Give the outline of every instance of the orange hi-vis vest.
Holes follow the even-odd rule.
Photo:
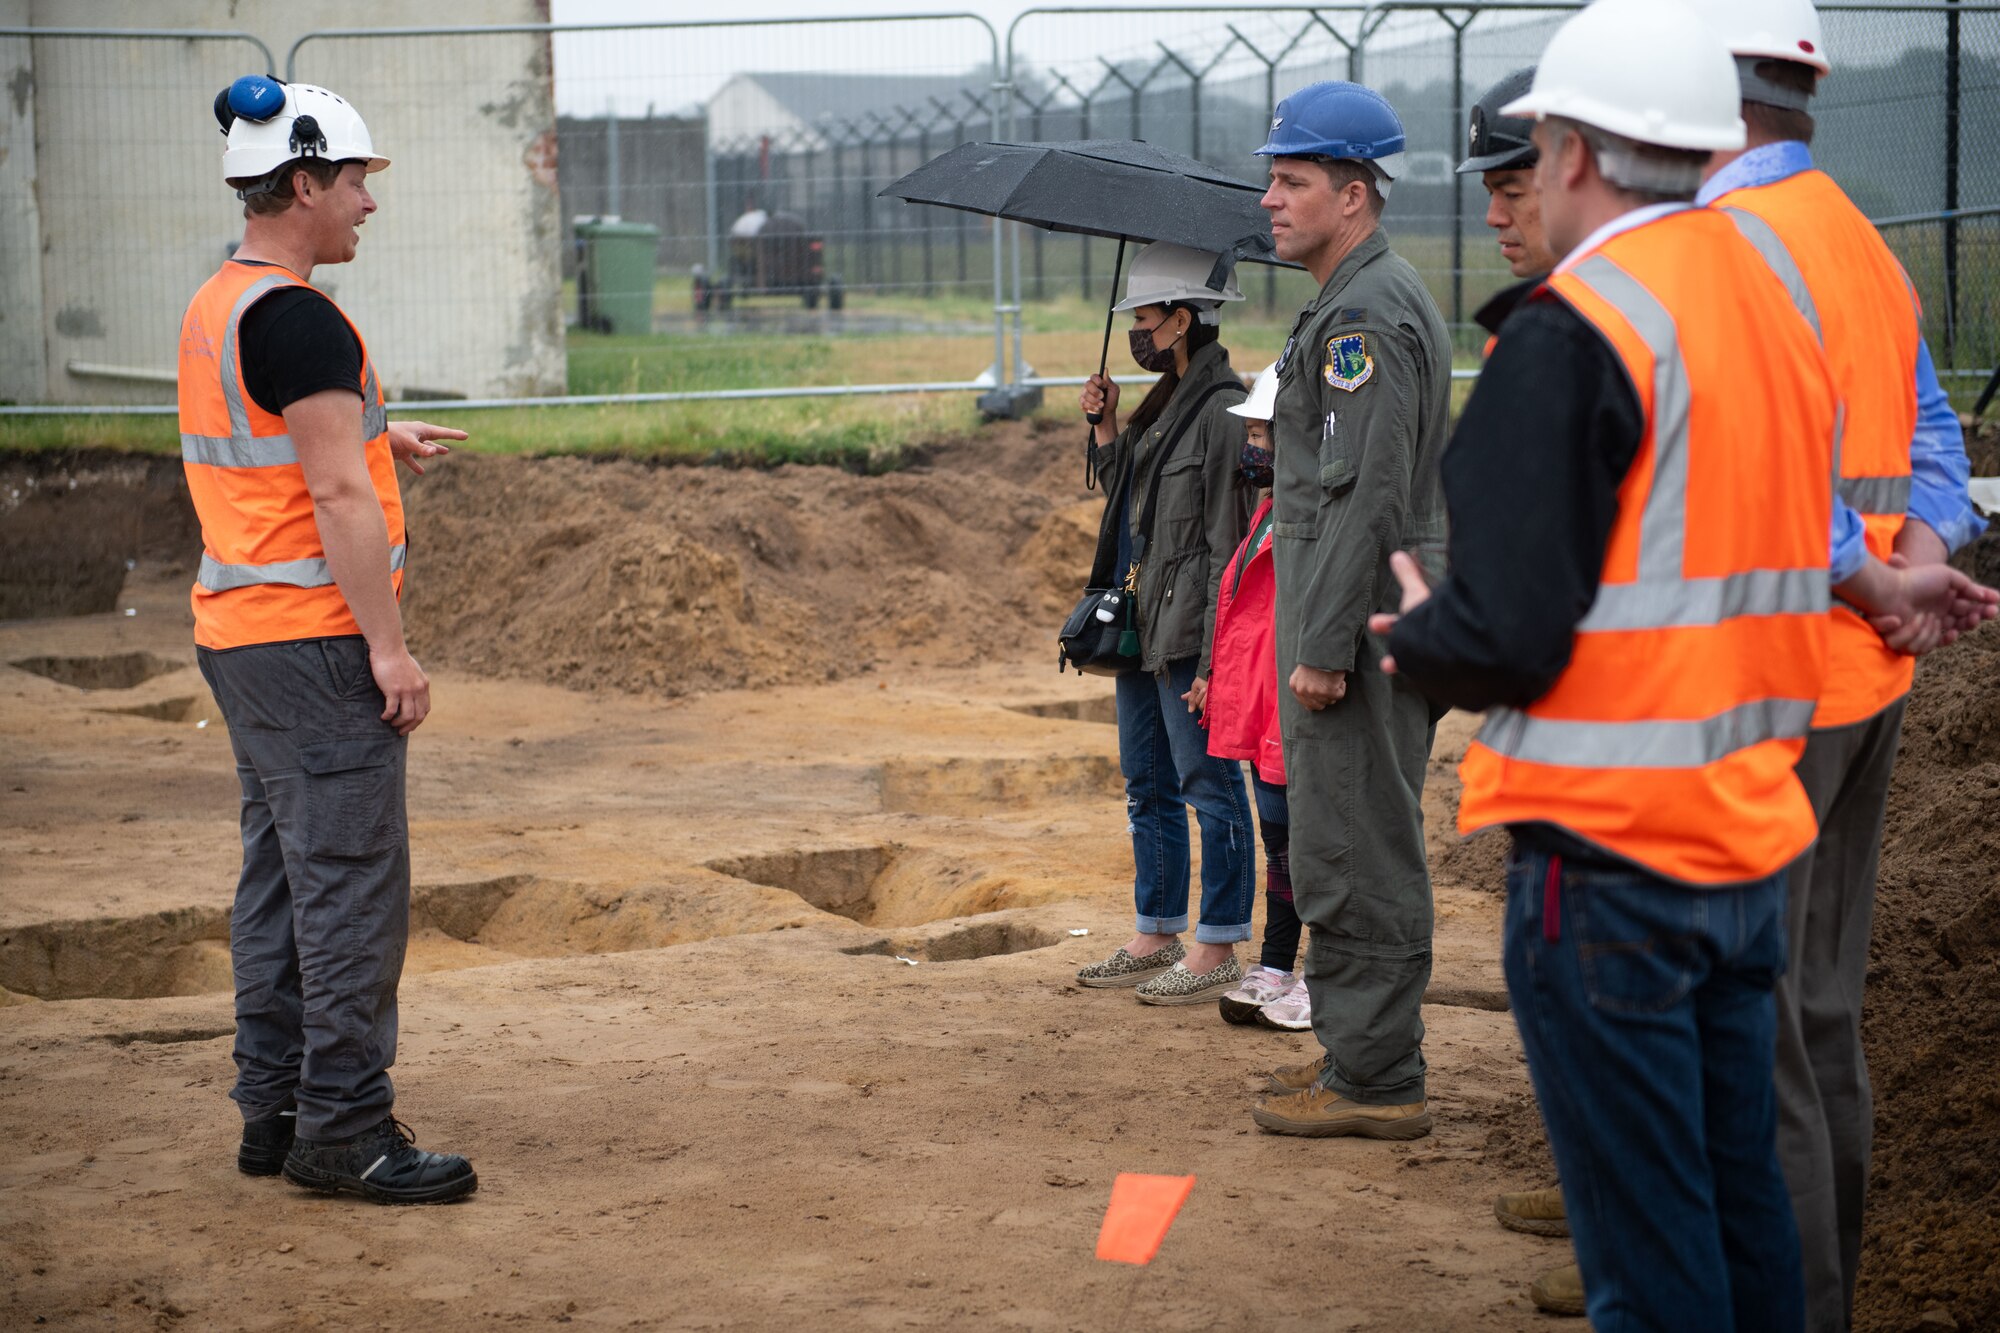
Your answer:
[[[1906,274],[1876,230],[1830,178],[1814,169],[1768,185],[1731,191],[1716,201],[1773,267],[1821,335],[1827,361],[1847,405],[1839,461],[1839,494],[1862,516],[1868,551],[1886,562],[1905,523],[1911,484],[1911,444],[1918,416],[1915,375],[1921,342],[1920,315]],[[1836,601],[1833,612],[1828,678],[1813,725],[1822,728],[1853,724],[1874,716],[1910,691],[1915,659],[1890,650],[1856,610]]]
[[[1597,597],[1576,631],[1569,665],[1548,693],[1525,709],[1494,709],[1462,763],[1461,833],[1502,824],[1545,823],[1671,880],[1702,887],[1762,879],[1790,863],[1817,835],[1812,808],[1794,772],[1823,685],[1829,628],[1828,544],[1840,404],[1820,346],[1774,273],[1724,214],[1684,208],[1619,234],[1553,277],[1534,299],[1560,299],[1600,333],[1625,365],[1642,410],[1645,434],[1621,488]]]
[[[244,387],[239,349],[239,320],[258,299],[283,286],[310,285],[284,269],[230,262],[198,290],[183,319],[178,368],[179,416],[184,467],[205,547],[192,597],[196,644],[213,650],[361,633],[327,565],[311,498],[285,420],[257,406]],[[392,581],[400,598],[406,549],[403,507],[387,434],[386,408],[376,373],[361,341],[363,425],[367,466],[386,521]]]

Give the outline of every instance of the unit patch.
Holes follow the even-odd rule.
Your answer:
[[[1366,334],[1355,333],[1333,337],[1328,341],[1323,375],[1329,386],[1349,392],[1353,392],[1371,379],[1375,368],[1366,346]]]

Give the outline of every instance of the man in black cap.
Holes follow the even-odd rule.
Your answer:
[[[1534,180],[1538,153],[1530,137],[1533,125],[1524,119],[1499,115],[1499,108],[1525,94],[1533,79],[1533,65],[1510,73],[1484,93],[1469,111],[1467,158],[1455,169],[1459,175],[1479,174],[1490,199],[1484,222],[1495,231],[1501,254],[1518,282],[1497,293],[1475,315],[1475,320],[1492,335],[1522,297],[1539,285],[1556,264],[1541,223],[1540,197]]]

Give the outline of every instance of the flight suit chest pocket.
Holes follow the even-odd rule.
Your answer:
[[[1321,435],[1318,456],[1320,486],[1327,496],[1339,495],[1352,487],[1358,474],[1347,444],[1345,425],[1340,420],[1338,411],[1326,413],[1321,423]]]

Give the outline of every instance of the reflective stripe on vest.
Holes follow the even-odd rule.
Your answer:
[[[1740,208],[1726,207],[1721,210],[1759,253],[1784,284],[1794,303],[1817,337],[1824,341],[1824,333],[1814,298],[1796,261],[1774,229],[1763,218]]]
[[[1902,517],[1906,515],[1912,484],[1912,476],[1905,474],[1898,476],[1843,477],[1839,480],[1838,489],[1841,498],[1858,513],[1869,516]]]
[[[1593,254],[1575,266],[1570,275],[1620,311],[1653,354],[1653,477],[1641,516],[1636,581],[1603,585],[1577,632],[1643,631],[1719,625],[1736,617],[1824,614],[1831,606],[1826,568],[1750,570],[1722,577],[1689,579],[1683,575],[1686,532],[1691,388],[1673,317],[1652,293],[1608,257]],[[1687,721],[1569,721],[1544,718],[1510,708],[1492,709],[1478,740],[1503,756],[1543,764],[1581,768],[1702,766],[1764,741],[1805,736],[1816,700],[1767,699],[1746,703],[1710,718]]]
[[[306,588],[330,586],[335,582],[326,559],[317,557],[255,565],[230,565],[219,562],[203,552],[196,581],[209,592],[221,592],[265,584],[281,584]],[[392,574],[405,568],[407,547],[399,544],[390,548],[390,569]]]
[[[1803,738],[1809,729],[1817,700],[1764,699],[1747,703],[1708,718],[1692,720],[1654,720],[1613,723],[1538,718],[1512,709],[1497,710],[1479,734],[1479,743],[1506,757],[1526,762],[1567,767],[1664,769],[1701,768],[1765,740]]]

